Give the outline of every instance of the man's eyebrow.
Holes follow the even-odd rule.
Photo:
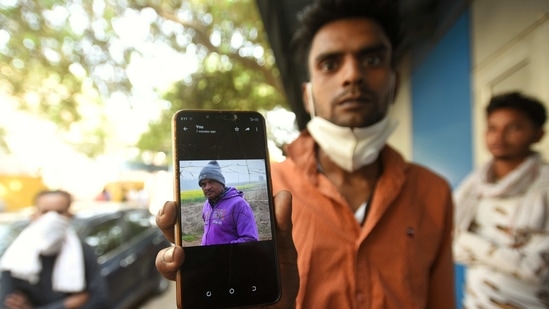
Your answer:
[[[377,53],[380,53],[388,51],[389,49],[387,45],[381,42],[376,44],[366,46],[358,50],[359,51],[355,54],[362,55]],[[341,56],[344,52],[340,51],[329,51],[322,53],[318,54],[315,58],[315,62],[318,63],[323,61],[323,60],[337,57]]]
[[[371,45],[363,48],[359,50],[358,54],[368,54],[385,52],[389,50],[388,46],[386,44],[380,43],[379,44]]]

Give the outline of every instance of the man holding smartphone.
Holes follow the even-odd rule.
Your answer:
[[[455,309],[454,283],[451,239],[453,216],[453,206],[450,186],[442,177],[417,164],[406,162],[400,154],[386,143],[397,122],[387,116],[398,87],[395,54],[400,42],[398,6],[396,1],[330,0],[316,0],[299,15],[299,26],[294,36],[294,43],[308,68],[309,82],[303,84],[303,96],[305,107],[312,117],[307,127],[287,149],[287,160],[272,166],[273,192],[280,192],[275,199],[282,281],[282,301],[276,305],[281,308],[442,308]],[[184,258],[182,247],[172,247],[159,252],[156,263],[158,270],[172,280]],[[158,225],[171,240],[173,233],[175,203],[167,203],[157,216]],[[300,277],[295,277],[296,265],[296,259]]]
[[[217,161],[210,161],[202,169],[198,178],[198,183],[207,199],[204,204],[202,215],[204,222],[204,232],[202,240],[202,245],[211,245],[237,243],[254,241],[258,241],[258,231],[254,216],[251,207],[245,199],[242,192],[233,187],[225,187],[225,178]]]

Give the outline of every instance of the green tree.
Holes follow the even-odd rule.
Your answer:
[[[80,130],[81,139],[73,142],[78,149],[90,156],[101,154],[109,143],[109,131],[111,127],[105,115],[97,116],[92,125],[81,125],[89,120],[86,111],[104,108],[106,100],[120,94],[130,98],[142,95],[142,87],[131,74],[131,68],[138,60],[146,58],[161,47],[195,60],[187,64],[194,70],[172,85],[159,85],[151,86],[157,97],[149,104],[158,104],[162,116],[151,123],[149,129],[140,139],[137,146],[143,151],[170,153],[170,116],[177,110],[183,108],[212,108],[268,110],[278,106],[287,106],[272,54],[254,0],[188,0],[135,0],[129,1],[107,0],[0,0],[0,91],[18,98],[20,107],[43,116],[58,124],[60,130],[69,131]],[[135,37],[128,37],[128,21],[133,19],[135,28],[129,30]],[[158,76],[148,76],[152,85]]]

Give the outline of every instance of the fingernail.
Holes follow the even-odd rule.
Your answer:
[[[164,213],[164,209],[169,202],[167,200],[162,207],[161,207],[159,211],[159,215],[162,216]]]
[[[174,254],[174,247],[172,247],[170,248],[164,252],[163,257],[163,261],[166,263],[172,263],[174,260],[173,256]]]

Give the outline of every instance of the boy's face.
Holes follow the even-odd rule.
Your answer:
[[[487,118],[487,128],[485,136],[485,140],[487,148],[494,158],[508,160],[526,158],[531,152],[531,145],[539,141],[543,135],[543,131],[534,125],[534,123],[522,112],[512,108],[503,108],[493,111]]]
[[[339,126],[356,127],[363,127],[372,125],[382,119],[388,113],[389,100],[393,97],[395,89],[395,79],[391,64],[392,50],[390,42],[385,33],[378,23],[369,19],[358,18],[339,20],[327,24],[318,31],[313,39],[308,59],[308,63],[315,106],[316,115],[326,119]],[[305,109],[309,109],[308,98],[304,90]]]

